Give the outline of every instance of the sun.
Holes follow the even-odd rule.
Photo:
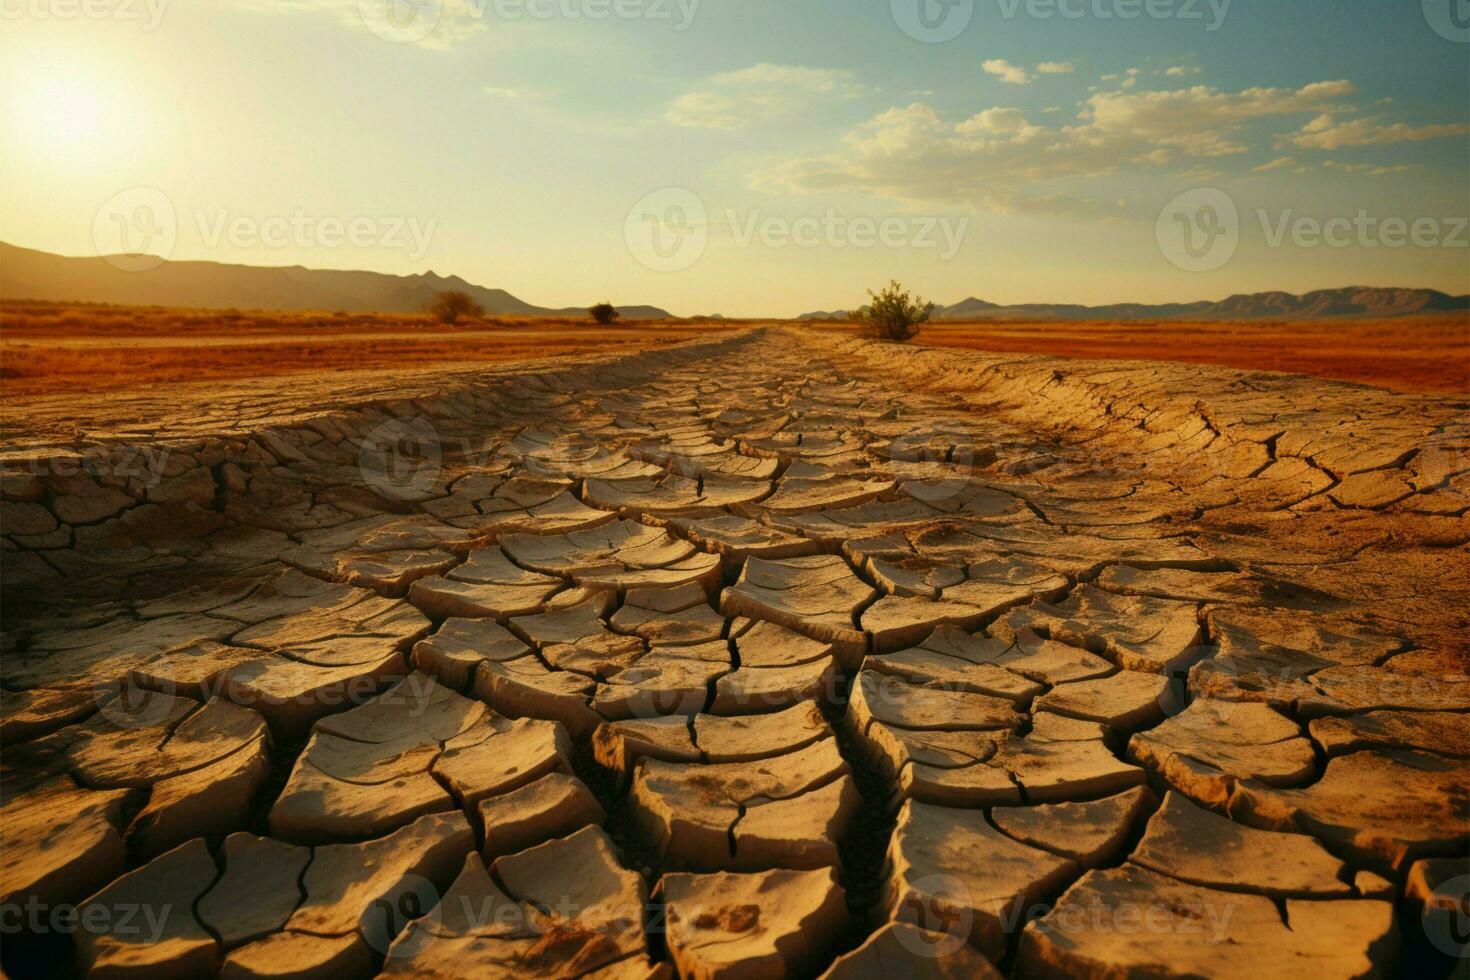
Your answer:
[[[48,155],[77,153],[100,148],[111,126],[106,95],[103,90],[89,79],[76,76],[55,75],[33,79],[29,84],[11,92],[15,125],[10,138],[31,150]]]

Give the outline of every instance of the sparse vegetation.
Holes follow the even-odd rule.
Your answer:
[[[438,294],[429,306],[429,313],[442,324],[451,325],[458,323],[462,318],[471,317],[479,318],[484,316],[484,308],[467,293],[456,290],[447,290]]]
[[[619,318],[619,311],[609,302],[605,301],[594,305],[589,309],[589,314],[598,324],[609,325]]]
[[[920,298],[912,298],[897,280],[891,280],[889,286],[878,292],[869,291],[871,302],[851,314],[854,321],[869,328],[880,339],[900,342],[912,339],[937,308],[936,304],[926,302]]]

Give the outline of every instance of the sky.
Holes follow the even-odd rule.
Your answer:
[[[178,259],[455,275],[544,306],[650,303],[683,315],[780,316],[852,306],[892,278],[935,302],[1187,302],[1245,292],[1371,285],[1470,290],[1470,13],[1464,0],[576,0],[0,0],[0,241],[77,256],[137,251]]]

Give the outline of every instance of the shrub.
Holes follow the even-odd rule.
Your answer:
[[[852,320],[869,327],[879,339],[894,341],[906,341],[917,335],[922,324],[926,322],[937,308],[936,304],[926,302],[919,298],[912,298],[896,280],[892,280],[888,287],[877,293],[869,291],[871,302],[853,313]]]
[[[589,310],[590,315],[598,324],[607,325],[618,319],[620,315],[618,310],[609,302],[603,302],[594,305]]]
[[[463,317],[483,317],[484,308],[465,292],[454,290],[448,290],[438,294],[430,304],[429,313],[442,324],[453,325]]]

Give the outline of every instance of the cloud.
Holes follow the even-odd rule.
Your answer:
[[[1252,168],[1252,172],[1259,173],[1266,173],[1288,168],[1295,166],[1297,161],[1294,157],[1288,156],[1284,156],[1274,159],[1267,163]]]
[[[1331,113],[1320,115],[1305,125],[1301,131],[1285,139],[1286,143],[1303,148],[1329,150],[1355,146],[1383,145],[1402,142],[1414,142],[1470,134],[1470,125],[1457,123],[1412,127],[1402,122],[1383,126],[1377,121],[1383,117],[1365,117],[1339,122]]]
[[[1322,162],[1324,167],[1338,170],[1349,173],[1377,176],[1406,172],[1418,169],[1416,165],[1408,165],[1384,166],[1369,164],[1350,164],[1330,160]]]
[[[846,134],[839,148],[825,156],[791,160],[751,176],[756,186],[787,192],[844,190],[869,193],[915,203],[974,205],[1000,211],[1058,211],[1065,199],[1046,183],[1094,178],[1142,166],[1151,168],[1180,162],[1186,174],[1218,174],[1218,168],[1200,166],[1212,159],[1245,151],[1243,129],[1251,120],[1326,111],[1354,90],[1348,82],[1318,82],[1299,89],[1255,88],[1231,93],[1203,86],[1168,92],[1104,92],[1089,96],[1076,124],[1033,125],[1019,109],[993,106],[959,121],[950,121],[924,102],[888,109]]]
[[[1021,67],[1013,65],[1004,59],[989,59],[982,63],[983,70],[987,73],[999,77],[1001,81],[1008,84],[1021,85],[1029,84],[1033,78]]]
[[[1165,75],[1171,77],[1183,77],[1187,75],[1196,75],[1201,74],[1202,70],[1198,67],[1190,66],[1171,66],[1164,71]]]
[[[1075,70],[1072,62],[1056,62],[1048,61],[1039,63],[1036,67],[1036,71],[1042,74],[1066,74],[1071,73]]]
[[[759,121],[788,114],[804,106],[819,102],[849,99],[865,91],[850,71],[761,63],[748,68],[714,75],[697,88],[677,98],[666,113],[665,118],[676,125],[693,128],[738,129]]]
[[[484,4],[476,0],[443,0],[436,9],[432,4],[410,9],[410,19],[398,25],[390,17],[390,8],[395,0],[223,0],[228,4],[239,9],[279,15],[325,14],[356,30],[434,50],[449,50],[462,42],[487,30]]]
[[[483,87],[483,91],[488,95],[498,98],[509,100],[515,100],[521,98],[522,94],[519,90],[510,87],[492,86],[487,85]]]

